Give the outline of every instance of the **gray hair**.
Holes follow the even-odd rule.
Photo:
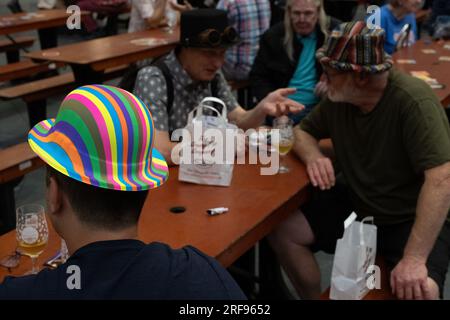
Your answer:
[[[289,13],[293,3],[297,0],[287,0],[284,17],[285,36],[283,42],[288,56],[290,60],[294,61],[294,51],[293,46],[294,32],[291,21]],[[322,32],[326,37],[329,33],[329,23],[330,23],[329,19],[326,15],[323,4],[323,0],[306,0],[314,3],[318,9],[319,13],[318,23]]]

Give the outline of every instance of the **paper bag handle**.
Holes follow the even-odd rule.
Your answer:
[[[203,114],[203,108],[209,109],[210,110],[214,112],[218,117],[222,118],[222,117],[218,110],[210,106],[206,105],[199,104],[196,108],[191,111],[188,116],[188,123],[191,123],[193,119],[198,117],[198,116]],[[195,113],[195,118],[194,116]]]
[[[203,114],[203,109],[205,108],[210,110],[214,112],[218,117],[223,119],[226,124],[228,121],[226,115],[226,108],[225,104],[221,100],[214,97],[206,97],[198,104],[196,108],[195,108],[189,113],[188,118],[188,123],[191,123],[193,119],[198,117]],[[222,114],[220,114],[218,110],[215,108],[204,103],[207,102],[215,102],[221,104],[223,108],[222,109]]]
[[[225,103],[221,100],[215,97],[205,97],[200,103],[200,105],[207,106],[209,106],[205,103],[210,102],[211,102],[219,104],[222,106],[222,117],[225,119],[227,119],[227,109]],[[209,107],[211,107],[210,105]]]
[[[363,235],[364,231],[363,229],[365,222],[367,222],[373,224],[374,222],[374,218],[373,216],[370,216],[363,218],[360,223],[360,231],[359,229],[360,235],[360,244],[362,247],[365,243],[364,244],[364,239]]]

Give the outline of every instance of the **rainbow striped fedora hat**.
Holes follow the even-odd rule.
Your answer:
[[[90,185],[108,189],[127,191],[137,191],[155,188],[164,183],[168,177],[168,167],[164,158],[153,146],[154,125],[151,113],[141,100],[129,92],[115,87],[103,85],[87,85],[79,88],[68,94],[62,103],[56,118],[43,121],[39,123],[29,132],[28,141],[33,151],[45,162],[56,170],[69,177]]]

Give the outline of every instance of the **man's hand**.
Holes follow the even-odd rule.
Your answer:
[[[175,10],[181,12],[189,11],[193,9],[192,5],[186,0],[184,0],[184,5],[179,4],[175,2],[170,1],[170,6]]]
[[[322,190],[329,189],[335,185],[335,176],[334,169],[332,163],[330,159],[324,156],[320,156],[309,160],[306,163],[306,167],[308,175],[314,187],[318,187]]]
[[[292,88],[282,88],[284,89],[279,89],[270,93],[256,106],[262,108],[264,114],[276,117],[290,113],[298,113],[306,108],[301,104],[286,97],[294,93],[295,93],[296,89]]]
[[[403,257],[393,270],[390,277],[390,284],[392,289],[392,293],[397,296],[398,299],[414,299],[419,300],[432,298],[428,282],[428,273],[425,261],[412,257]]]

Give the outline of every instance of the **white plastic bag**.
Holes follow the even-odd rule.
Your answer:
[[[345,228],[343,238],[339,239],[337,242],[333,266],[331,283],[330,298],[336,300],[360,300],[369,292],[368,279],[371,274],[367,272],[369,267],[375,263],[377,239],[377,228],[373,223],[373,217],[366,217],[360,222],[355,221],[357,215],[353,212],[344,223]],[[372,224],[366,224],[363,222],[369,222]]]
[[[189,158],[182,154],[182,160],[180,161],[179,176],[180,181],[209,185],[230,186],[232,178],[235,154],[228,154],[232,151],[234,152],[235,135],[237,134],[237,126],[228,123],[226,107],[222,100],[212,97],[207,97],[193,110],[189,113],[188,123],[185,129],[189,130],[191,141],[191,154]],[[220,104],[223,108],[221,113],[215,108],[209,105],[214,103]],[[216,116],[205,115],[204,110],[211,110]],[[208,151],[215,149],[212,153]]]

